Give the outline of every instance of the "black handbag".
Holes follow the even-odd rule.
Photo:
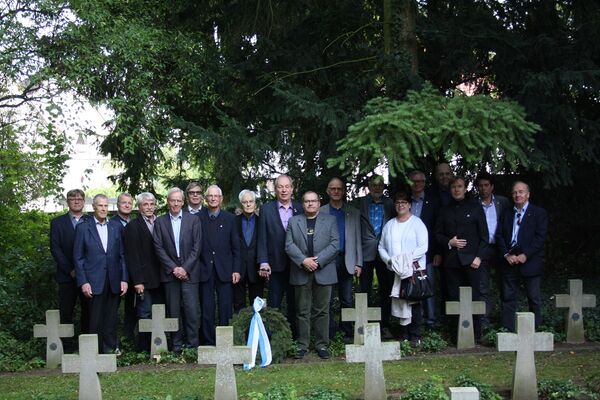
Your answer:
[[[409,301],[420,301],[428,298],[434,295],[432,284],[424,270],[418,270],[419,266],[418,262],[413,262],[413,274],[412,276],[401,280],[400,294],[399,298]]]

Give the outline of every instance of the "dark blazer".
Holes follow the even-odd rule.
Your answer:
[[[472,201],[466,200],[458,202],[453,200],[450,205],[442,208],[435,229],[438,244],[444,251],[444,267],[449,268],[457,268],[470,265],[476,256],[482,258],[487,250],[489,238],[487,225],[484,213],[480,205]],[[454,248],[448,249],[448,241],[456,235],[458,239],[467,239],[467,245],[461,249]]]
[[[532,276],[541,275],[543,271],[544,261],[544,246],[546,238],[548,222],[546,210],[542,208],[529,203],[524,216],[522,218],[517,239],[517,243],[527,258],[527,262],[518,266],[520,273],[524,276]],[[496,242],[499,255],[503,256],[508,253],[512,237],[512,231],[515,212],[514,208],[504,213],[501,224],[498,227],[496,235]],[[505,262],[505,268],[515,268],[516,266],[510,266]]]
[[[57,283],[69,283],[74,281],[74,278],[69,274],[74,271],[73,248],[75,236],[75,229],[72,224],[70,215],[67,211],[67,213],[54,218],[50,221],[50,250],[52,255],[56,262],[57,267],[56,274],[56,279]],[[83,214],[79,223],[83,223],[90,216]]]
[[[488,235],[496,234],[499,231],[501,222],[504,214],[510,207],[510,203],[507,197],[499,195],[493,195],[493,200],[496,212],[497,222],[496,232],[489,232]],[[489,259],[495,257],[496,257],[495,249],[495,245],[489,245],[484,257]],[[478,196],[473,199],[478,204],[483,208],[481,204],[481,198]]]
[[[80,287],[86,283],[90,284],[94,295],[103,294],[106,276],[108,275],[110,291],[115,294],[119,294],[121,281],[128,282],[128,273],[126,267],[122,232],[124,228],[119,224],[108,221],[107,226],[108,234],[107,251],[105,252],[96,227],[96,222],[94,218],[89,218],[77,225],[75,236],[73,251],[77,284]]]
[[[145,222],[144,218],[140,215],[135,219],[128,223],[124,230],[124,239],[126,263],[128,269],[131,285],[144,284],[146,289],[152,289],[160,287],[160,274],[161,270],[160,263],[155,251],[153,237]]]
[[[216,268],[218,279],[222,282],[232,282],[232,272],[240,273],[241,267],[239,235],[234,215],[225,210],[221,209],[215,221],[209,221],[209,217],[208,208],[204,207],[198,212],[202,226],[203,240],[202,248],[200,252],[200,271],[199,278],[200,282],[204,282],[208,281]],[[211,230],[209,224],[213,224],[213,227],[217,230]]]
[[[443,249],[439,245],[436,239],[435,230],[436,222],[439,216],[440,208],[439,199],[425,192],[424,195],[422,208],[420,218],[427,228],[428,234],[428,249],[426,257],[426,262],[431,263],[434,255],[440,255],[443,253]]]
[[[183,267],[189,275],[189,283],[198,283],[200,271],[199,262],[199,256],[202,246],[202,232],[200,219],[194,215],[187,213],[182,213],[182,219],[180,231],[180,256],[178,259],[174,240],[174,236],[169,213],[157,218],[154,227],[153,235],[155,250],[161,264],[161,282],[169,282],[175,280],[172,271],[177,266]]]
[[[255,223],[254,230],[250,245],[247,245],[244,236],[242,228],[242,219],[246,217],[242,214],[235,217],[237,227],[239,235],[240,245],[240,250],[241,268],[240,272],[242,280],[247,278],[248,282],[255,283],[262,279],[258,274],[258,265],[256,256],[257,252],[257,242],[259,221],[260,217],[255,214]]]
[[[378,246],[381,235],[377,236],[370,221],[369,212],[369,200],[372,196],[369,195],[356,199],[355,206],[360,210],[361,218],[361,236],[364,262],[366,262],[375,260],[378,254]],[[395,217],[395,211],[393,201],[388,197],[383,197],[384,211],[384,217],[382,223],[382,231],[384,225],[391,219]]]
[[[289,262],[288,257],[285,251],[285,240],[286,234],[279,215],[278,205],[278,201],[277,200],[264,204],[260,210],[260,220],[258,233],[257,254],[257,263],[269,263],[270,267],[273,272],[283,272],[287,267]],[[298,202],[292,200],[292,205],[293,215],[297,215],[303,212],[302,205]]]
[[[331,285],[337,283],[336,257],[339,251],[339,237],[336,217],[327,214],[319,213],[315,222],[315,228],[313,242],[314,255],[318,258],[319,268],[314,272],[316,282],[321,285]],[[289,222],[286,234],[286,251],[292,261],[292,266],[290,270],[290,285],[303,285],[308,283],[311,272],[307,272],[302,265],[304,259],[308,257],[307,224],[307,219],[305,215],[300,215],[292,217]]]

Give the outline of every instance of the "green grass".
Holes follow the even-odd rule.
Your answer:
[[[438,355],[415,357],[384,364],[388,392],[397,398],[411,385],[424,382],[433,375],[441,377],[447,385],[459,375],[465,373],[475,380],[489,384],[497,390],[505,390],[510,387],[514,360],[513,354],[490,352],[476,354]],[[154,366],[120,368],[116,373],[102,374],[101,379],[104,399],[165,399],[167,395],[172,395],[174,400],[185,398],[190,399],[200,396],[204,399],[213,399],[215,369],[188,365],[160,365]],[[338,359],[326,362],[280,364],[247,372],[236,369],[238,393],[242,399],[247,393],[264,391],[269,385],[292,383],[301,395],[314,386],[324,386],[345,393],[352,399],[361,398],[363,391],[363,380],[364,368],[362,364],[349,364]],[[74,374],[61,375],[58,371],[5,374],[0,375],[0,398],[5,399],[77,399],[78,376]],[[541,353],[536,354],[538,380],[547,379],[572,380],[579,383],[600,382],[600,352],[595,351],[567,352]]]

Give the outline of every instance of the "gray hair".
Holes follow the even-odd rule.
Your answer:
[[[130,194],[125,192],[120,194],[119,194],[117,198],[117,202],[120,202],[122,198],[123,197],[127,197],[131,199],[133,199],[133,196]]]
[[[108,201],[108,197],[104,194],[96,194],[93,198],[92,203],[95,205],[98,199],[103,199],[107,201]]]
[[[177,187],[172,187],[174,188],[169,189],[167,193],[167,199],[170,198],[171,195],[175,193],[180,193],[183,199],[185,197],[184,194],[183,190]]]
[[[150,200],[156,203],[156,199],[154,195],[152,193],[148,192],[142,192],[136,196],[136,202],[139,204],[143,202],[144,201]]]
[[[238,198],[241,204],[243,198],[246,194],[250,194],[255,202],[257,197],[256,193],[250,190],[246,189],[244,189],[239,193]]]
[[[208,197],[208,192],[210,189],[214,189],[218,190],[219,195],[222,196],[223,196],[223,194],[221,188],[217,185],[211,185],[207,187],[205,194],[206,197]]]

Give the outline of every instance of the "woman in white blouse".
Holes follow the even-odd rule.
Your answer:
[[[418,263],[420,269],[425,269],[426,263],[426,254],[428,247],[428,233],[425,225],[420,218],[412,215],[410,197],[406,191],[399,191],[394,197],[394,203],[397,216],[386,223],[383,229],[378,249],[381,258],[398,276],[397,281],[412,276],[412,266],[414,262]],[[402,340],[410,340],[413,345],[419,345],[421,336],[420,331],[422,320],[421,302],[406,303],[402,300],[392,298],[392,314],[400,319],[400,323],[402,327]]]

